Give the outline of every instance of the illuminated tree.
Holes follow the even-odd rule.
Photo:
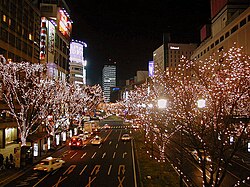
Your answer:
[[[26,139],[28,135],[34,133],[38,128],[42,120],[45,118],[47,110],[48,104],[48,98],[46,93],[51,89],[50,85],[50,81],[43,77],[44,67],[41,65],[35,64],[31,64],[27,62],[23,62],[19,63],[12,63],[6,64],[0,63],[0,70],[1,80],[3,84],[3,95],[6,102],[10,110],[3,111],[13,116],[16,120],[19,132],[20,132],[21,144],[26,146]]]
[[[185,72],[191,72],[192,77],[187,76],[183,77],[180,73],[174,77],[173,88],[174,100],[176,124],[180,124],[186,131],[191,144],[198,154],[203,175],[202,174],[204,186],[220,186],[227,172],[230,162],[237,151],[244,146],[244,139],[249,131],[249,99],[250,76],[249,72],[250,62],[250,57],[241,53],[241,49],[233,47],[227,52],[220,55],[217,59],[212,57],[206,61],[188,62],[184,63]],[[197,108],[197,102],[199,99],[203,99],[207,102],[204,108]],[[206,157],[211,157],[211,162],[208,163]]]
[[[179,65],[177,71],[169,75],[160,71],[152,80],[152,83],[143,85],[130,92],[129,99],[125,102],[128,109],[131,113],[135,113],[137,117],[144,121],[145,136],[149,141],[153,141],[153,148],[159,150],[158,160],[161,160],[161,156],[165,149],[164,147],[170,141],[174,141],[174,137],[181,132],[185,140],[177,145],[189,154],[191,150],[196,150],[199,160],[199,164],[202,171],[203,186],[220,186],[224,179],[234,155],[245,146],[244,141],[249,133],[249,109],[250,65],[250,57],[242,53],[240,48],[233,47],[227,52],[223,52],[216,58],[212,56],[204,61],[189,61],[183,60]],[[155,101],[164,93],[168,100],[168,107],[164,110],[149,110],[149,107],[144,107],[151,103],[155,109]],[[203,108],[197,106],[198,101],[206,102]]]

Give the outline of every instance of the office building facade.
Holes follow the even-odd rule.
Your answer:
[[[165,49],[163,45],[161,46],[153,52],[154,72],[157,73],[157,68],[163,71],[163,70],[167,72],[166,73],[172,74],[176,72],[179,64],[181,63],[181,59],[185,59],[190,60],[191,56],[196,48],[197,46],[197,44],[191,44],[193,43],[188,44],[176,43],[167,43],[165,47]],[[156,65],[157,66],[159,67],[156,68]]]
[[[81,86],[86,85],[86,71],[85,66],[86,68],[87,62],[85,56],[85,49],[87,46],[87,44],[81,41],[76,40],[72,40],[70,44],[70,83],[72,83],[77,84]]]
[[[35,7],[26,0],[20,0],[16,1],[12,0],[7,1],[1,0],[0,7],[0,55],[3,55],[6,59],[6,60],[15,62],[28,61],[34,63],[39,63],[39,53],[40,49],[39,44],[40,38],[40,14],[39,9]]]
[[[72,26],[72,21],[70,18],[70,11],[67,5],[64,0],[41,0],[38,5],[40,7],[41,17],[40,53],[40,61],[42,64],[46,64],[47,68],[47,76],[64,81],[68,81],[69,77],[69,60],[70,46]]]
[[[102,86],[104,97],[104,102],[110,102],[110,98],[111,90],[112,87],[116,87],[116,65],[104,65],[102,72]]]
[[[250,5],[249,0],[240,0],[236,1],[228,0],[219,1],[211,0],[211,23],[207,24],[203,26],[200,33],[201,39],[201,43],[197,49],[194,52],[191,59],[195,60],[204,60],[208,59],[212,54],[215,58],[217,57],[213,55],[219,55],[224,51],[228,51],[233,46],[239,47],[243,47],[242,51],[249,55],[250,53]]]

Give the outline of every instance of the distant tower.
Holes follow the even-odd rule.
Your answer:
[[[116,87],[116,65],[114,64],[112,65],[104,65],[104,67],[102,71],[102,86],[104,94],[104,101],[106,102],[110,102],[110,99],[111,87]]]

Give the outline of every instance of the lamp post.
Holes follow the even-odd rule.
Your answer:
[[[206,107],[206,100],[204,99],[199,99],[197,102],[197,107],[201,109]]]
[[[159,99],[157,103],[159,109],[163,109],[167,107],[167,100],[165,99]]]

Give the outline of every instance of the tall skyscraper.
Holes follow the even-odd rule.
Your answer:
[[[116,87],[116,65],[114,64],[112,65],[104,65],[104,67],[102,71],[102,87],[104,95],[104,102],[110,102],[110,99],[111,87]]]

